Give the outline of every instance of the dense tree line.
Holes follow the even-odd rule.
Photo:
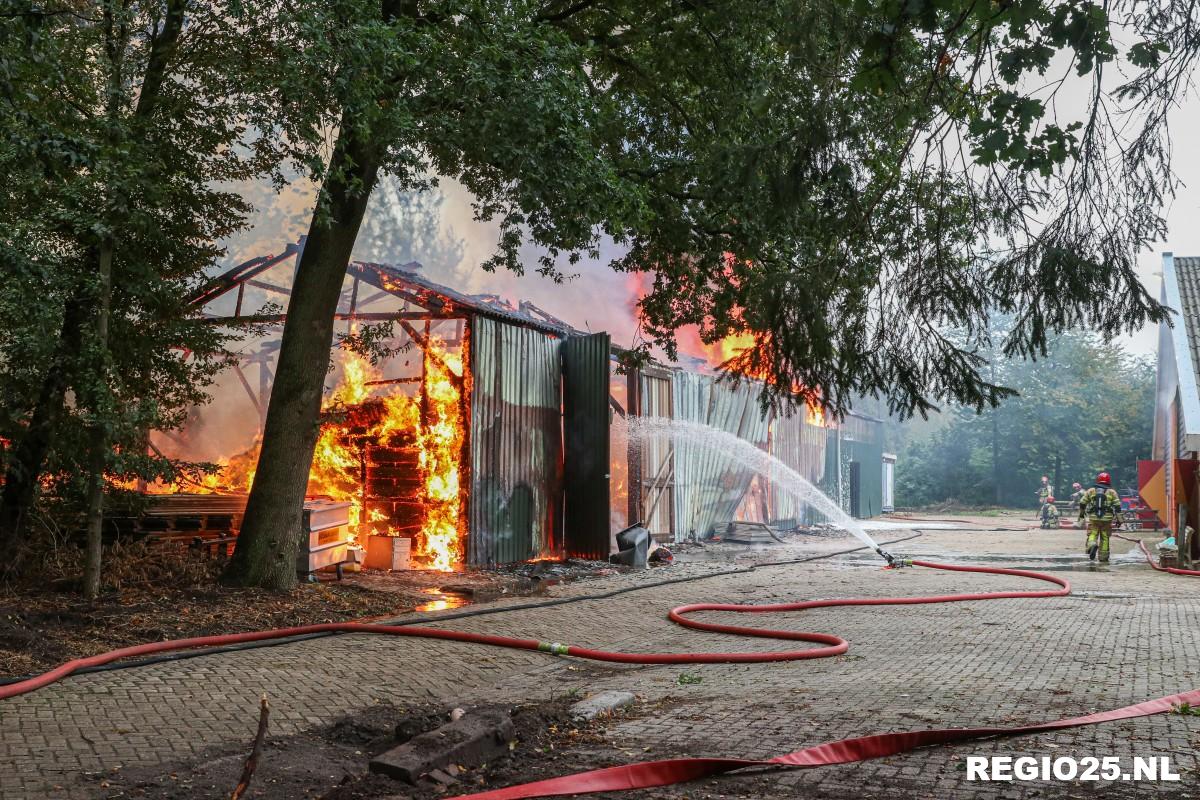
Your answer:
[[[880,397],[898,414],[928,413],[943,402],[982,410],[1012,393],[988,368],[987,347],[1017,359],[1043,355],[1054,334],[1082,326],[1107,337],[1162,319],[1166,311],[1140,286],[1134,268],[1138,252],[1164,231],[1160,208],[1172,191],[1166,114],[1193,71],[1199,10],[1182,0],[1013,0],[775,0],[766,3],[599,0],[9,0],[0,5],[0,348],[0,435],[7,443],[0,529],[6,572],[19,572],[41,497],[65,500],[89,532],[88,594],[97,591],[103,506],[119,480],[168,474],[185,467],[145,451],[147,431],[177,426],[225,358],[232,331],[214,331],[187,302],[226,241],[244,228],[251,205],[231,187],[298,176],[319,186],[289,304],[256,478],[228,580],[283,589],[293,586],[296,532],[314,444],[335,305],[376,187],[412,198],[449,176],[473,193],[477,217],[500,224],[495,253],[481,269],[536,269],[553,276],[610,237],[622,250],[613,267],[654,276],[641,308],[648,337],[673,353],[675,328],[698,323],[706,340],[750,332],[756,342],[730,366],[771,377],[766,402],[794,403],[796,388],[836,413],[860,395]],[[1070,79],[1092,88],[1079,114],[1055,107],[1057,89]],[[1012,321],[993,342],[988,317],[997,310]],[[519,257],[531,244],[543,255],[528,266]]]
[[[947,503],[983,506],[1034,507],[1041,476],[1048,476],[1059,500],[1068,498],[1073,481],[1089,487],[1098,471],[1111,472],[1115,486],[1123,493],[1137,486],[1136,461],[1149,457],[1155,401],[1155,371],[1152,361],[1134,356],[1090,333],[1062,334],[1051,342],[1048,356],[1035,361],[998,361],[998,380],[1020,394],[983,413],[960,407],[948,410],[935,426],[915,429],[902,438],[896,482],[896,501],[899,506],[918,507]]]

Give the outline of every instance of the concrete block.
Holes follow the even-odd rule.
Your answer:
[[[635,701],[635,696],[632,692],[610,690],[595,695],[572,705],[568,711],[570,717],[577,721],[584,721],[593,719],[601,715],[610,713],[617,709],[632,705]]]
[[[474,767],[508,752],[510,742],[515,739],[515,730],[511,719],[507,713],[496,711],[468,711],[464,716],[437,729],[415,737],[407,742],[381,754],[370,762],[369,770],[414,784],[421,776],[453,764]]]

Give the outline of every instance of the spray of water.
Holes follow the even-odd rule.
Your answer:
[[[655,437],[661,437],[718,452],[747,471],[769,479],[773,486],[824,515],[831,523],[846,530],[872,549],[881,552],[879,547],[858,522],[842,510],[840,506],[804,477],[777,458],[735,435],[701,423],[668,419],[660,417],[635,417],[613,422],[623,428],[630,440],[643,446]]]

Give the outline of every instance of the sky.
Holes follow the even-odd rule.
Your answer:
[[[1194,95],[1185,99],[1171,121],[1173,164],[1179,179],[1183,182],[1172,205],[1167,211],[1168,233],[1166,240],[1152,250],[1139,255],[1139,277],[1157,299],[1161,287],[1162,255],[1165,251],[1180,256],[1200,256],[1200,150],[1195,145],[1200,127],[1200,100]],[[1157,347],[1157,326],[1149,326],[1124,340],[1130,350],[1139,353],[1154,354]]]

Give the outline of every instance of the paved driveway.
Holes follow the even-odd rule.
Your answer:
[[[1076,590],[1072,597],[887,608],[838,608],[752,620],[762,625],[834,632],[852,642],[847,656],[816,661],[755,665],[702,665],[685,669],[700,682],[680,685],[680,667],[621,667],[448,642],[353,635],[72,678],[0,706],[0,798],[112,797],[94,776],[114,768],[177,763],[252,737],[257,699],[264,691],[272,698],[272,733],[286,734],[327,723],[355,708],[419,698],[459,703],[546,697],[571,690],[632,689],[648,700],[673,699],[654,713],[611,724],[612,741],[640,758],[675,755],[768,757],[831,739],[894,730],[983,724],[1010,725],[1072,716],[1200,687],[1200,580],[1155,574],[1121,545],[1107,571],[1079,565],[1078,532],[988,531],[986,521],[972,529],[931,531],[894,549],[917,557],[1052,569],[1070,578]],[[771,603],[818,597],[907,595],[1032,588],[1028,580],[917,569],[884,572],[863,555],[839,557],[630,592],[614,598],[453,621],[450,627],[633,651],[756,650],[778,643],[735,639],[676,628],[663,617],[671,605],[703,601]],[[1173,714],[1050,734],[931,749],[859,765],[780,774],[769,779],[780,797],[819,796],[1047,797],[1091,788],[1062,783],[981,784],[964,780],[967,755],[1168,756],[1183,782],[1117,785],[1113,789],[1157,796],[1197,791],[1200,718]],[[576,595],[721,569],[730,565],[703,563],[557,588],[557,595]],[[771,550],[770,556],[791,557],[847,546],[847,542],[822,540]]]

